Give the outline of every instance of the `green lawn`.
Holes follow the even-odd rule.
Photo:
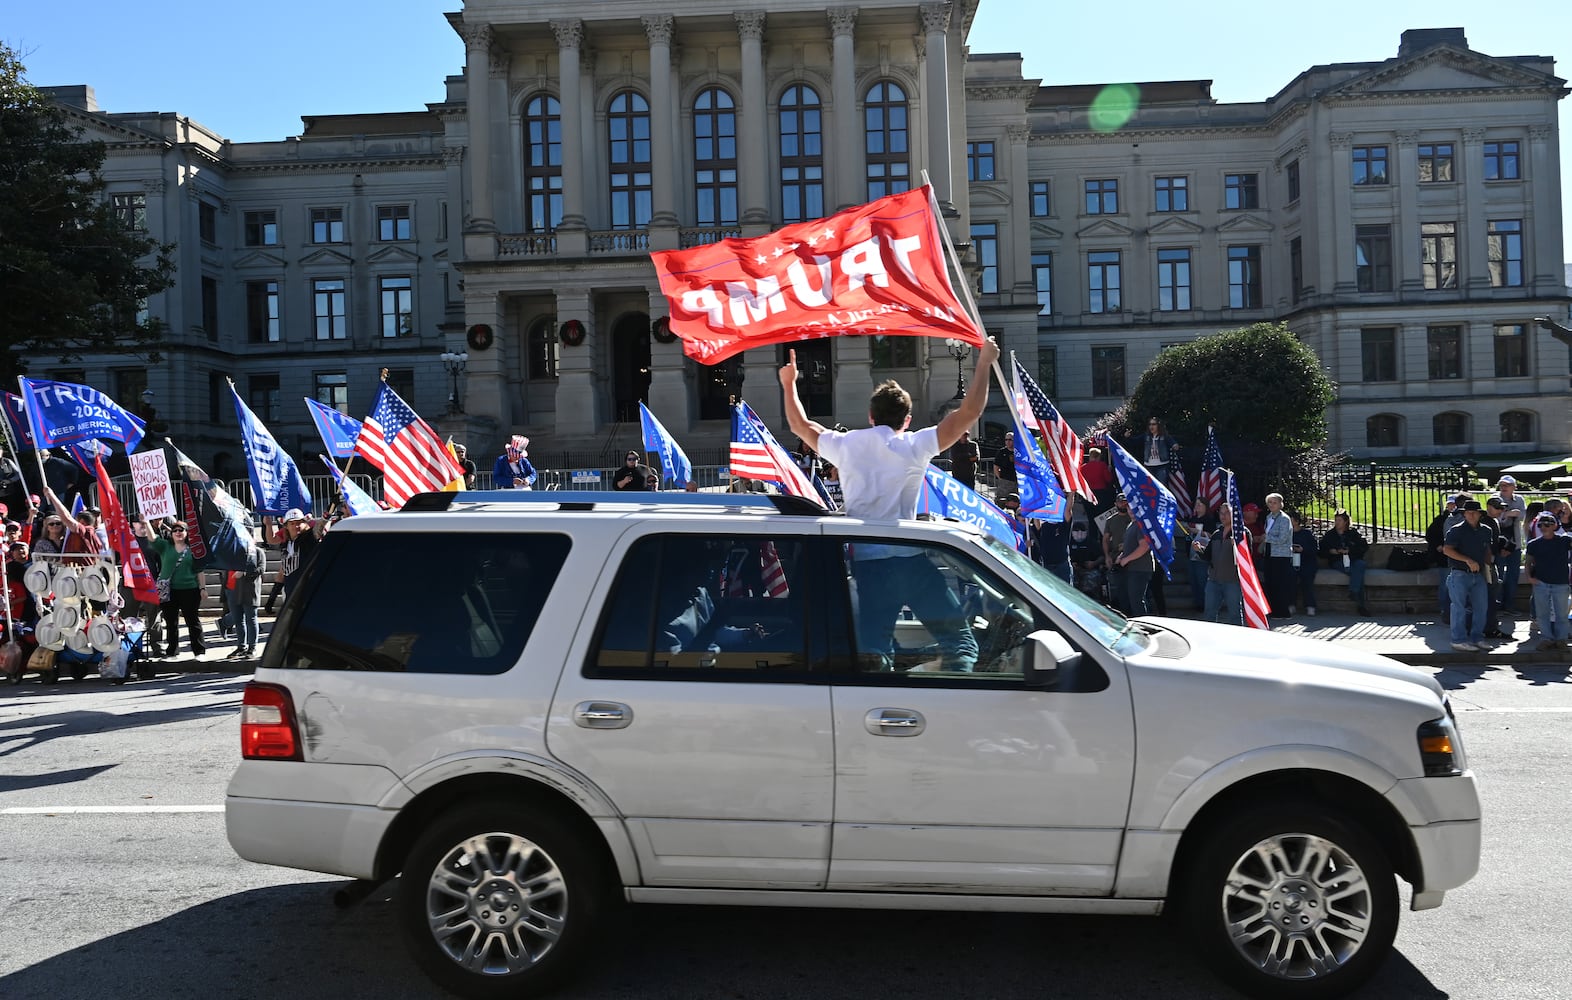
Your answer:
[[[1420,536],[1437,513],[1443,509],[1448,498],[1457,494],[1457,489],[1439,489],[1384,487],[1372,491],[1367,488],[1345,486],[1335,488],[1336,508],[1318,499],[1306,505],[1304,512],[1308,520],[1330,524],[1336,509],[1347,509],[1354,524],[1363,527],[1372,524],[1372,499],[1374,503],[1375,522],[1385,535],[1395,530]],[[1529,504],[1545,495],[1536,491],[1518,493]],[[1490,490],[1472,490],[1472,494],[1482,501],[1489,495]]]

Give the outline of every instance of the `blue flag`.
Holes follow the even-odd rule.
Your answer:
[[[351,516],[379,512],[382,508],[351,479],[345,476],[331,459],[324,455],[319,455],[323,462],[328,466],[343,501]]]
[[[17,451],[30,450],[34,448],[31,428],[27,416],[23,397],[4,391],[5,414]]]
[[[135,449],[144,436],[144,421],[122,407],[104,393],[87,386],[65,382],[21,378],[19,382],[33,437],[38,448],[50,448],[97,439],[121,441],[129,452]]]
[[[1061,522],[1068,517],[1068,500],[1046,456],[1034,435],[1017,421],[1014,439],[1014,459],[1021,499],[1020,513],[1024,517],[1033,517],[1043,520]]]
[[[918,502],[918,513],[925,513],[974,525],[1011,548],[1018,548],[1018,537],[1003,511],[984,496],[969,488],[944,471],[930,465],[924,473],[924,487]]]
[[[235,406],[257,513],[280,516],[295,508],[312,513],[312,497],[294,460],[281,448],[268,430],[240,398],[234,384],[229,382]]]
[[[356,455],[356,442],[361,431],[362,422],[309,397],[304,397],[308,410],[329,454],[335,458],[348,458]]]
[[[71,505],[71,514],[73,518],[78,517],[85,508],[85,503],[81,493],[77,493],[73,498]]]
[[[94,463],[97,458],[107,458],[111,453],[110,447],[95,439],[91,439],[80,443],[66,445],[62,448],[73,460],[87,472],[96,472]]]
[[[1166,575],[1175,553],[1173,540],[1178,506],[1176,500],[1166,487],[1155,479],[1149,472],[1109,435],[1106,439],[1111,463],[1118,477],[1121,488],[1128,502],[1132,519],[1141,526],[1155,557]]]
[[[663,480],[670,479],[675,486],[685,488],[692,476],[692,466],[684,452],[644,403],[640,402],[639,406],[645,452],[659,453]]]

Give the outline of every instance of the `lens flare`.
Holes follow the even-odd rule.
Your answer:
[[[1096,132],[1109,133],[1116,132],[1124,126],[1135,113],[1139,105],[1140,88],[1133,84],[1115,84],[1103,88],[1090,105],[1089,113],[1090,125]]]

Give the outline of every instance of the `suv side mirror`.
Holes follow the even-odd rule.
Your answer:
[[[1028,688],[1045,690],[1062,686],[1063,678],[1073,673],[1080,663],[1082,654],[1074,649],[1058,631],[1044,629],[1031,633],[1023,647],[1023,670],[1025,683]]]

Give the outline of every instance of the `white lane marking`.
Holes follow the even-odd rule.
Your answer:
[[[1459,714],[1545,714],[1572,713],[1572,707],[1510,707],[1478,708],[1463,706],[1458,709]]]
[[[104,814],[188,813],[219,813],[224,811],[224,805],[131,805],[129,806],[69,806],[47,807],[12,807],[0,808],[0,815]]]

